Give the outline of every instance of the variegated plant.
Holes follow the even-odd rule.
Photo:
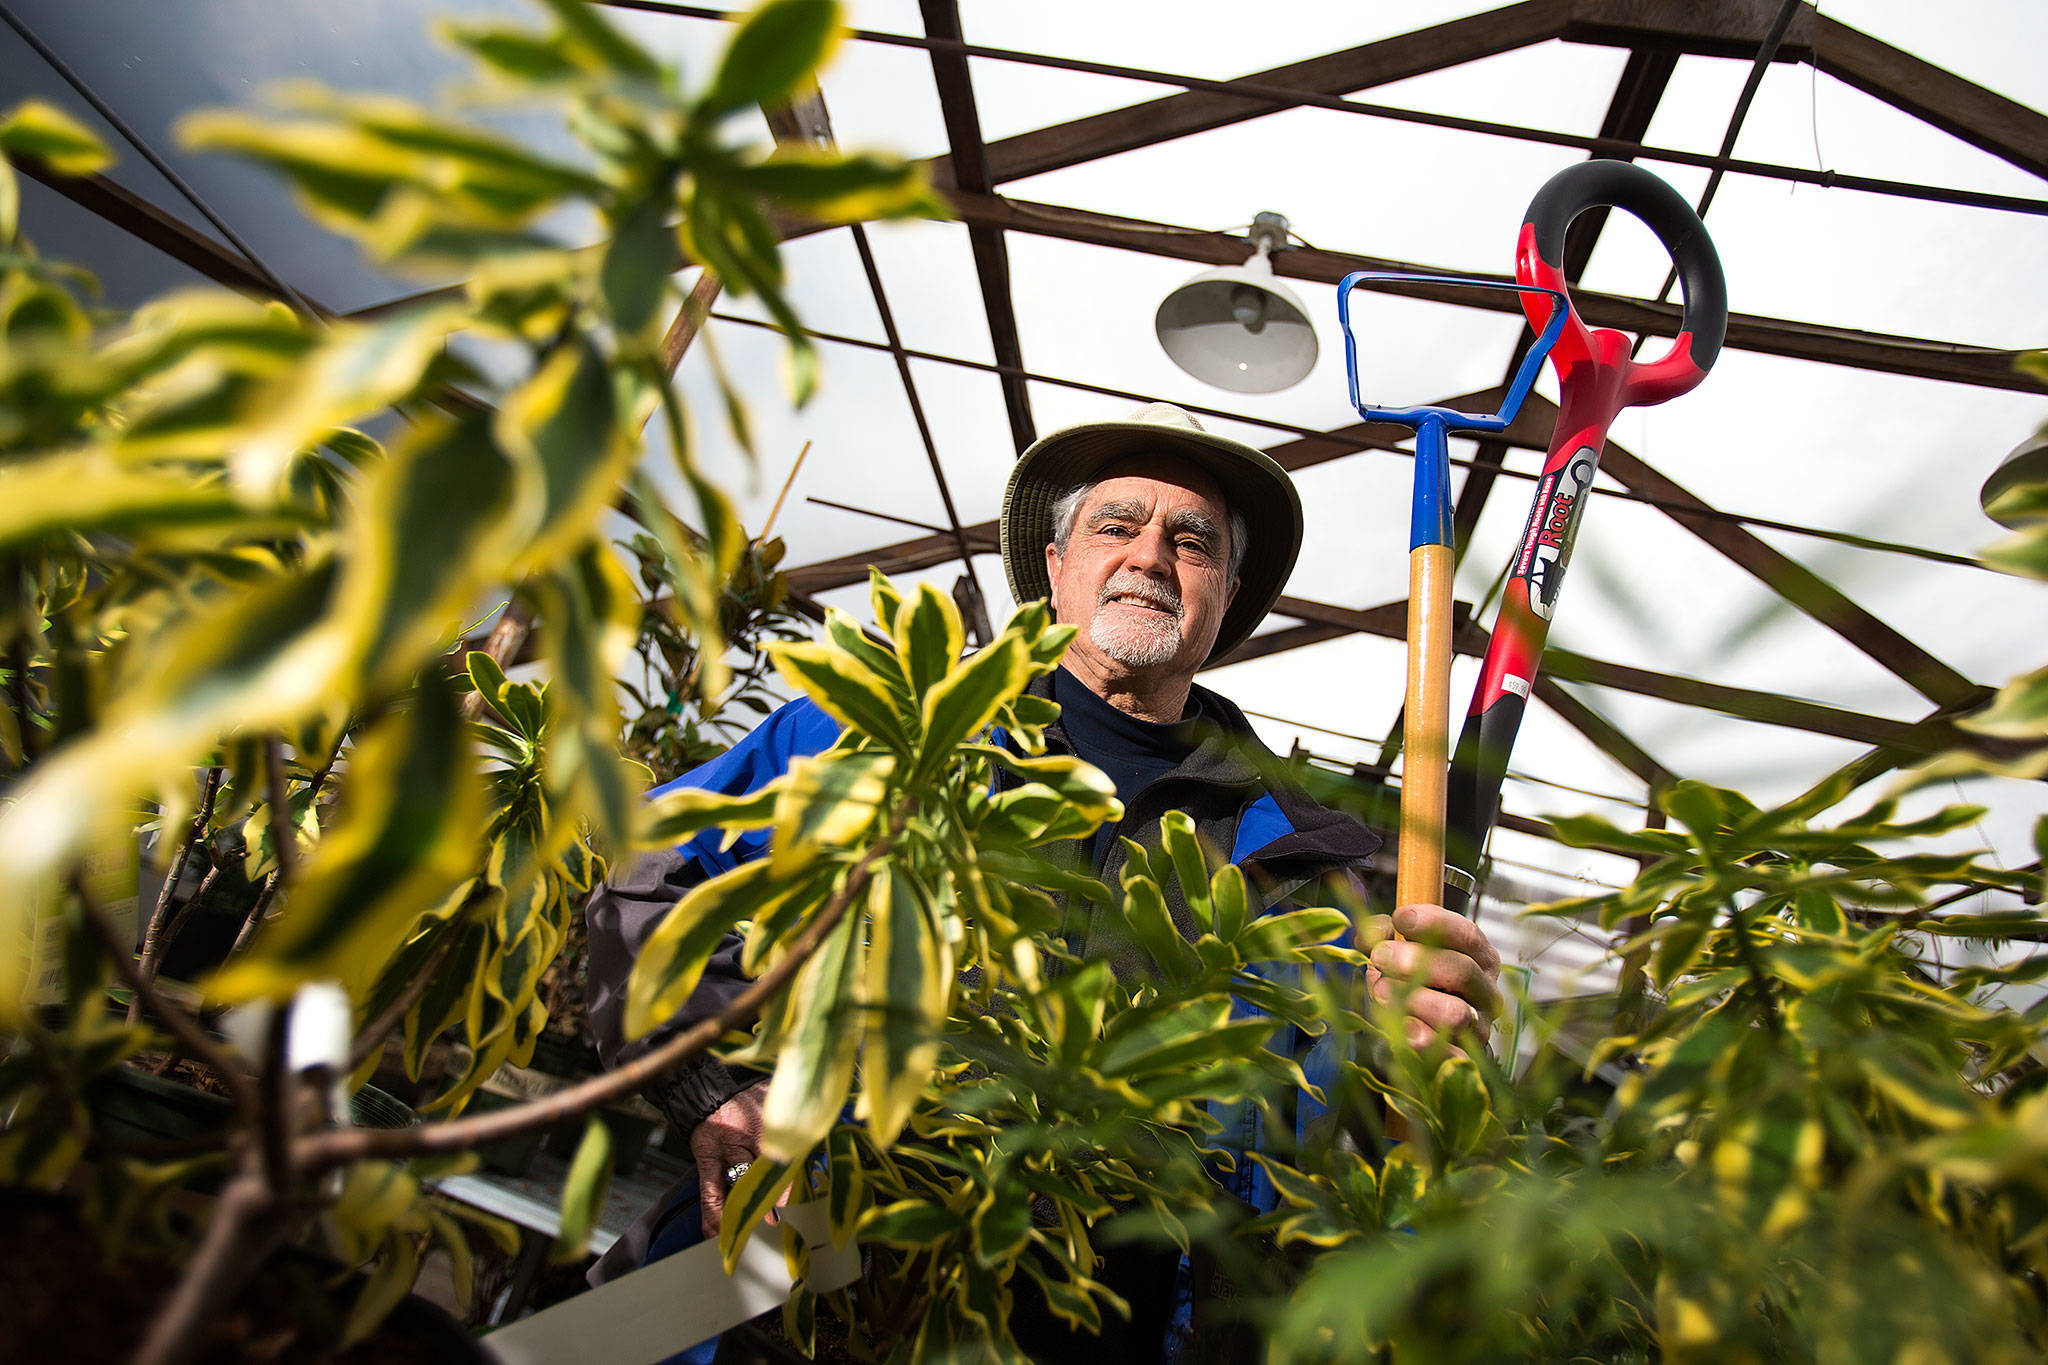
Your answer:
[[[582,0],[543,0],[541,28],[485,19],[443,29],[478,68],[477,99],[561,117],[563,153],[539,153],[480,123],[392,99],[287,90],[284,111],[194,114],[180,128],[189,145],[239,154],[277,170],[318,222],[355,240],[384,268],[439,287],[367,321],[208,291],[175,294],[118,319],[89,308],[77,273],[41,259],[20,232],[16,173],[91,175],[108,159],[94,138],[53,108],[32,102],[0,117],[0,646],[8,705],[0,713],[7,786],[0,821],[1,1176],[54,1184],[90,1154],[114,1208],[175,1181],[174,1168],[106,1145],[80,1098],[95,1076],[144,1048],[174,1047],[201,1062],[231,1094],[237,1117],[218,1148],[228,1177],[186,1279],[150,1333],[148,1358],[179,1359],[251,1264],[329,1202],[325,1173],[372,1155],[324,1112],[325,1090],[287,1081],[280,1036],[234,1053],[154,979],[175,924],[150,920],[151,952],[137,965],[104,912],[105,869],[133,868],[138,826],[154,824],[173,884],[205,843],[260,885],[246,943],[202,986],[210,1006],[286,1000],[307,983],[340,983],[359,1029],[346,1069],[367,1073],[387,1035],[404,1032],[414,1064],[428,1040],[452,1031],[471,1058],[440,1102],[452,1111],[500,1061],[525,1058],[543,1021],[532,985],[561,942],[569,904],[633,827],[646,774],[621,756],[616,678],[632,643],[640,603],[609,539],[614,507],[637,520],[671,565],[675,618],[702,651],[695,683],[713,695],[724,685],[720,592],[748,545],[726,496],[700,473],[661,345],[682,300],[671,275],[692,260],[763,302],[788,330],[798,402],[815,383],[812,348],[783,298],[778,224],[940,211],[916,167],[888,157],[750,147],[741,114],[801,97],[840,33],[830,0],[768,0],[693,88]],[[350,1330],[364,1328],[405,1284],[400,1243],[441,1228],[408,1192],[417,1171],[327,1207],[343,1246],[384,1257]],[[508,598],[540,622],[545,688],[506,681],[492,662],[449,655],[466,625]],[[695,530],[662,505],[640,461],[642,427],[660,418]],[[412,1156],[473,1146],[476,1118],[410,1130]],[[499,380],[457,358],[470,337],[516,361]],[[599,245],[563,244],[551,224],[600,223]],[[133,997],[125,1015],[104,1013],[109,964]],[[572,1226],[602,1192],[591,1178],[573,1192]],[[39,934],[49,971],[29,980]]]
[[[1859,813],[1839,815],[1869,774],[1848,768],[1780,807],[1762,810],[1737,793],[1682,781],[1661,801],[1673,827],[1626,831],[1595,818],[1556,821],[1566,841],[1638,858],[1644,870],[1626,889],[1537,910],[1622,931],[1638,994],[1597,1017],[1610,1031],[1577,1059],[1552,1049],[1512,1084],[1484,1059],[1405,1059],[1361,1078],[1412,1117],[1424,1139],[1375,1162],[1340,1151],[1300,1155],[1298,1171],[1275,1171],[1285,1203],[1266,1223],[1283,1244],[1334,1248],[1271,1314],[1273,1358],[1286,1361],[1570,1359],[1700,1361],[2035,1361],[2048,1345],[2048,1005],[2039,988],[2048,978],[2048,879],[2039,862],[2016,871],[1924,842],[1969,830],[1985,811],[1965,804],[1902,819],[1898,804],[1913,789],[1964,775],[2038,779],[2048,772],[2048,674],[2018,678],[1960,726],[1997,743],[1961,746],[1919,765]],[[2048,482],[2012,487],[1999,511],[2021,530],[1986,558],[2005,570],[2048,578]],[[1604,1061],[1627,1067],[1617,1093],[1589,1108],[1582,1077]],[[1965,905],[1987,891],[2019,892],[2007,909]],[[2035,824],[2036,851],[2048,856],[2047,817]]]
[[[668,1019],[689,995],[722,935],[744,933],[743,968],[759,972],[808,952],[792,990],[770,1001],[754,1039],[728,1057],[772,1070],[763,1153],[733,1191],[720,1235],[729,1262],[776,1199],[795,1182],[828,1199],[837,1239],[857,1233],[875,1249],[874,1271],[844,1310],[866,1348],[881,1354],[912,1343],[919,1358],[1010,1352],[1010,1279],[1030,1274],[1059,1314],[1092,1330],[1122,1303],[1096,1279],[1089,1227],[1115,1208],[1140,1208],[1179,1241],[1208,1198],[1207,1145],[1221,1124],[1209,1108],[1267,1098],[1304,1083],[1295,1062],[1263,1046],[1279,1028],[1324,1029],[1314,997],[1283,978],[1316,962],[1362,963],[1357,950],[1337,944],[1353,920],[1337,908],[1253,916],[1242,870],[1226,864],[1212,876],[1186,817],[1166,817],[1162,857],[1204,933],[1189,944],[1170,921],[1152,860],[1133,844],[1116,908],[1155,975],[1120,983],[1103,962],[1076,963],[1058,943],[1055,895],[1105,897],[1100,885],[1043,861],[1036,848],[1085,835],[1120,809],[1104,775],[1074,758],[1044,755],[1041,730],[1057,710],[1024,688],[1051,668],[1073,635],[1035,603],[1020,610],[987,648],[963,659],[963,624],[950,597],[926,584],[907,599],[876,575],[874,636],[835,611],[818,642],[771,647],[778,668],[845,727],[837,744],[742,798],[679,790],[652,804],[644,837],[659,848],[706,827],[775,829],[774,852],[692,889],[644,946],[628,999],[627,1032],[640,1034]],[[800,1290],[786,1319],[805,1343],[816,1328],[812,1296]],[[1233,997],[1254,998],[1272,1012],[1232,1022]],[[1035,1226],[1034,1199],[1051,1212]]]

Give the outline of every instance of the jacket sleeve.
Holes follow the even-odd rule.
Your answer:
[[[726,1007],[748,984],[739,967],[741,937],[729,934],[712,956],[690,1001],[674,1018],[637,1040],[624,1039],[623,1021],[627,984],[639,952],[654,930],[691,888],[766,852],[769,831],[747,831],[727,846],[723,830],[711,829],[672,849],[643,854],[616,871],[592,896],[584,910],[589,940],[588,1004],[594,1042],[605,1065],[616,1068]],[[683,786],[737,796],[756,789],[785,772],[794,758],[821,751],[836,739],[839,727],[812,702],[802,698],[779,709],[727,753],[649,794],[655,796]],[[761,1078],[758,1073],[728,1067],[705,1053],[649,1085],[647,1093],[674,1125],[688,1132],[735,1094]]]

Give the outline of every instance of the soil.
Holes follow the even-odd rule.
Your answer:
[[[0,1359],[27,1361],[117,1362],[130,1358],[159,1302],[176,1280],[174,1267],[148,1260],[110,1261],[77,1216],[75,1199],[13,1187],[0,1189]],[[453,1365],[484,1359],[459,1326],[441,1310],[414,1298],[403,1302],[370,1339],[340,1354],[334,1350],[351,1296],[347,1285],[336,1286],[336,1271],[309,1254],[288,1251],[275,1257],[230,1310],[221,1315],[196,1359],[204,1365]]]

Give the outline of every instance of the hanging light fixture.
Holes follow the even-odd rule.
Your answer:
[[[1241,393],[1277,392],[1298,382],[1312,370],[1318,354],[1317,337],[1301,299],[1274,278],[1269,255],[1287,242],[1288,220],[1278,213],[1259,213],[1250,230],[1254,255],[1243,265],[1198,273],[1167,296],[1155,315],[1155,331],[1166,354],[1184,371],[1211,385]]]

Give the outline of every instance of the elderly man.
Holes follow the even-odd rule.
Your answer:
[[[1271,786],[1245,751],[1258,745],[1242,713],[1228,700],[1192,682],[1199,668],[1248,639],[1286,584],[1302,540],[1301,504],[1286,471],[1261,451],[1205,431],[1188,413],[1160,402],[1121,420],[1083,424],[1048,435],[1020,456],[1005,493],[1002,556],[1017,601],[1049,597],[1057,619],[1079,629],[1061,667],[1039,684],[1063,709],[1047,745],[1082,756],[1110,776],[1126,809],[1119,825],[1101,830],[1086,853],[1098,874],[1112,879],[1123,858],[1118,834],[1147,844],[1167,811],[1184,810],[1213,847],[1228,850],[1268,908],[1327,878],[1360,880],[1379,841],[1355,821],[1286,786]],[[1416,984],[1407,999],[1410,1034],[1419,1045],[1442,1033],[1485,1037],[1497,1003],[1498,955],[1475,925],[1434,905],[1408,905],[1375,925],[1374,986],[1385,999],[1393,977]],[[763,851],[766,834],[721,850],[715,834],[641,862],[600,893],[590,906],[593,1020],[608,1061],[621,1052],[617,1021],[633,951],[688,886]],[[706,1058],[666,1082],[661,1098],[673,1121],[690,1130],[700,1175],[699,1210],[706,1235],[718,1226],[729,1169],[754,1158],[759,1144],[763,1083]],[[819,751],[836,737],[835,723],[806,700],[780,710],[735,749],[676,784],[740,793],[773,777],[797,754]],[[710,1014],[740,989],[736,940],[712,964],[682,1023]],[[1125,966],[1122,938],[1094,906],[1066,935],[1082,954]],[[1239,1162],[1240,1196],[1255,1206],[1273,1206],[1260,1168]],[[645,1242],[628,1238],[613,1259],[635,1263]],[[1189,938],[1196,932],[1184,904],[1168,905]]]

